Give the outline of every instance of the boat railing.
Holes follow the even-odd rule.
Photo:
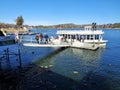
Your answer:
[[[96,31],[90,30],[61,30],[57,31],[58,36],[59,35],[66,34],[74,35],[77,34],[84,35],[82,34],[86,35],[89,34],[87,35],[92,34],[103,34],[105,33],[101,30],[94,30]]]
[[[15,36],[10,35],[12,36],[6,35],[8,36],[0,36],[0,40],[12,40],[10,39],[14,40],[15,38]]]

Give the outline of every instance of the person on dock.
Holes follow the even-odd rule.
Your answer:
[[[17,30],[14,31],[15,37],[15,42],[18,43],[19,39],[19,31]]]

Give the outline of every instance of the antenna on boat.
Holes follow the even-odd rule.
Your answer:
[[[96,23],[92,23],[92,29],[93,31],[96,30]]]

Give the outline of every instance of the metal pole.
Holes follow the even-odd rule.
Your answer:
[[[21,61],[21,58],[20,49],[18,49],[18,53],[19,61],[20,69],[22,65]]]
[[[9,49],[8,47],[6,52],[7,58],[8,62],[9,60]]]
[[[2,72],[2,61],[1,63],[2,57],[0,57],[0,75]]]
[[[32,35],[31,37],[31,44],[32,42]]]
[[[9,71],[11,67],[10,63],[9,54],[9,48],[8,48],[4,51],[6,51],[5,55],[6,53],[6,61],[8,69]]]
[[[20,36],[20,40],[19,40],[21,44],[22,42],[22,36]]]

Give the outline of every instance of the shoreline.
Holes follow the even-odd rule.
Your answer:
[[[18,67],[18,69],[9,70],[5,70],[0,72],[0,90],[18,90],[17,87],[19,83],[19,82],[23,81],[23,78],[24,80],[26,73],[31,69],[29,68],[33,68],[31,67],[34,65],[30,64],[28,66],[21,68]]]
[[[21,89],[22,86],[25,87],[23,86],[26,80],[27,83],[27,80],[33,80],[28,78],[32,78],[31,77],[38,74],[39,73],[44,73],[42,74],[49,72],[47,68],[43,67],[44,68],[39,67],[38,68],[35,64],[31,63],[29,64],[28,65],[21,68],[18,67],[17,69],[13,69],[12,71],[10,70],[6,70],[0,73],[0,86],[1,84],[0,89],[2,90],[6,89],[4,90],[23,90],[26,88],[23,88]],[[53,54],[55,54],[59,52],[61,50],[59,49],[57,50],[55,50],[55,51],[51,53],[46,55],[47,56],[42,56],[44,57],[40,59],[46,59],[44,58],[49,57]],[[46,89],[45,85],[43,88]],[[51,86],[47,86],[50,88],[51,88]],[[44,77],[45,79],[47,78],[45,77]],[[29,90],[29,89],[25,89],[27,90]]]
[[[25,75],[21,82],[18,84],[16,90],[73,90],[82,89],[86,88],[84,84],[85,83],[79,83],[75,81],[74,80],[67,77],[61,75],[52,71],[45,67],[41,67],[43,68],[37,66],[33,64],[34,65],[31,65],[29,70],[28,71]]]
[[[24,81],[27,76],[27,74],[28,76],[31,70],[32,70],[36,68],[36,65],[31,62],[21,68],[18,66],[17,68],[5,70],[1,68],[0,73],[0,90],[18,90],[18,87],[21,87],[21,84],[20,83]],[[47,53],[47,54],[42,56],[42,58],[41,57],[37,57],[42,59],[43,59],[47,57],[49,57],[54,54],[58,53],[60,50],[58,49],[56,50],[52,50],[52,51]],[[13,46],[17,48],[17,44],[13,44],[15,45],[5,46],[1,47],[3,50],[9,47],[10,48],[14,47]],[[35,72],[33,70],[33,74],[32,72],[30,75],[35,74],[36,70]],[[43,71],[43,68],[39,68],[40,71]],[[21,48],[21,51],[23,48],[25,47]],[[32,51],[31,53],[33,53]]]
[[[19,31],[19,33],[24,33],[29,32],[29,29],[25,28],[0,28],[3,30],[7,32],[7,34],[13,34],[17,31]]]

